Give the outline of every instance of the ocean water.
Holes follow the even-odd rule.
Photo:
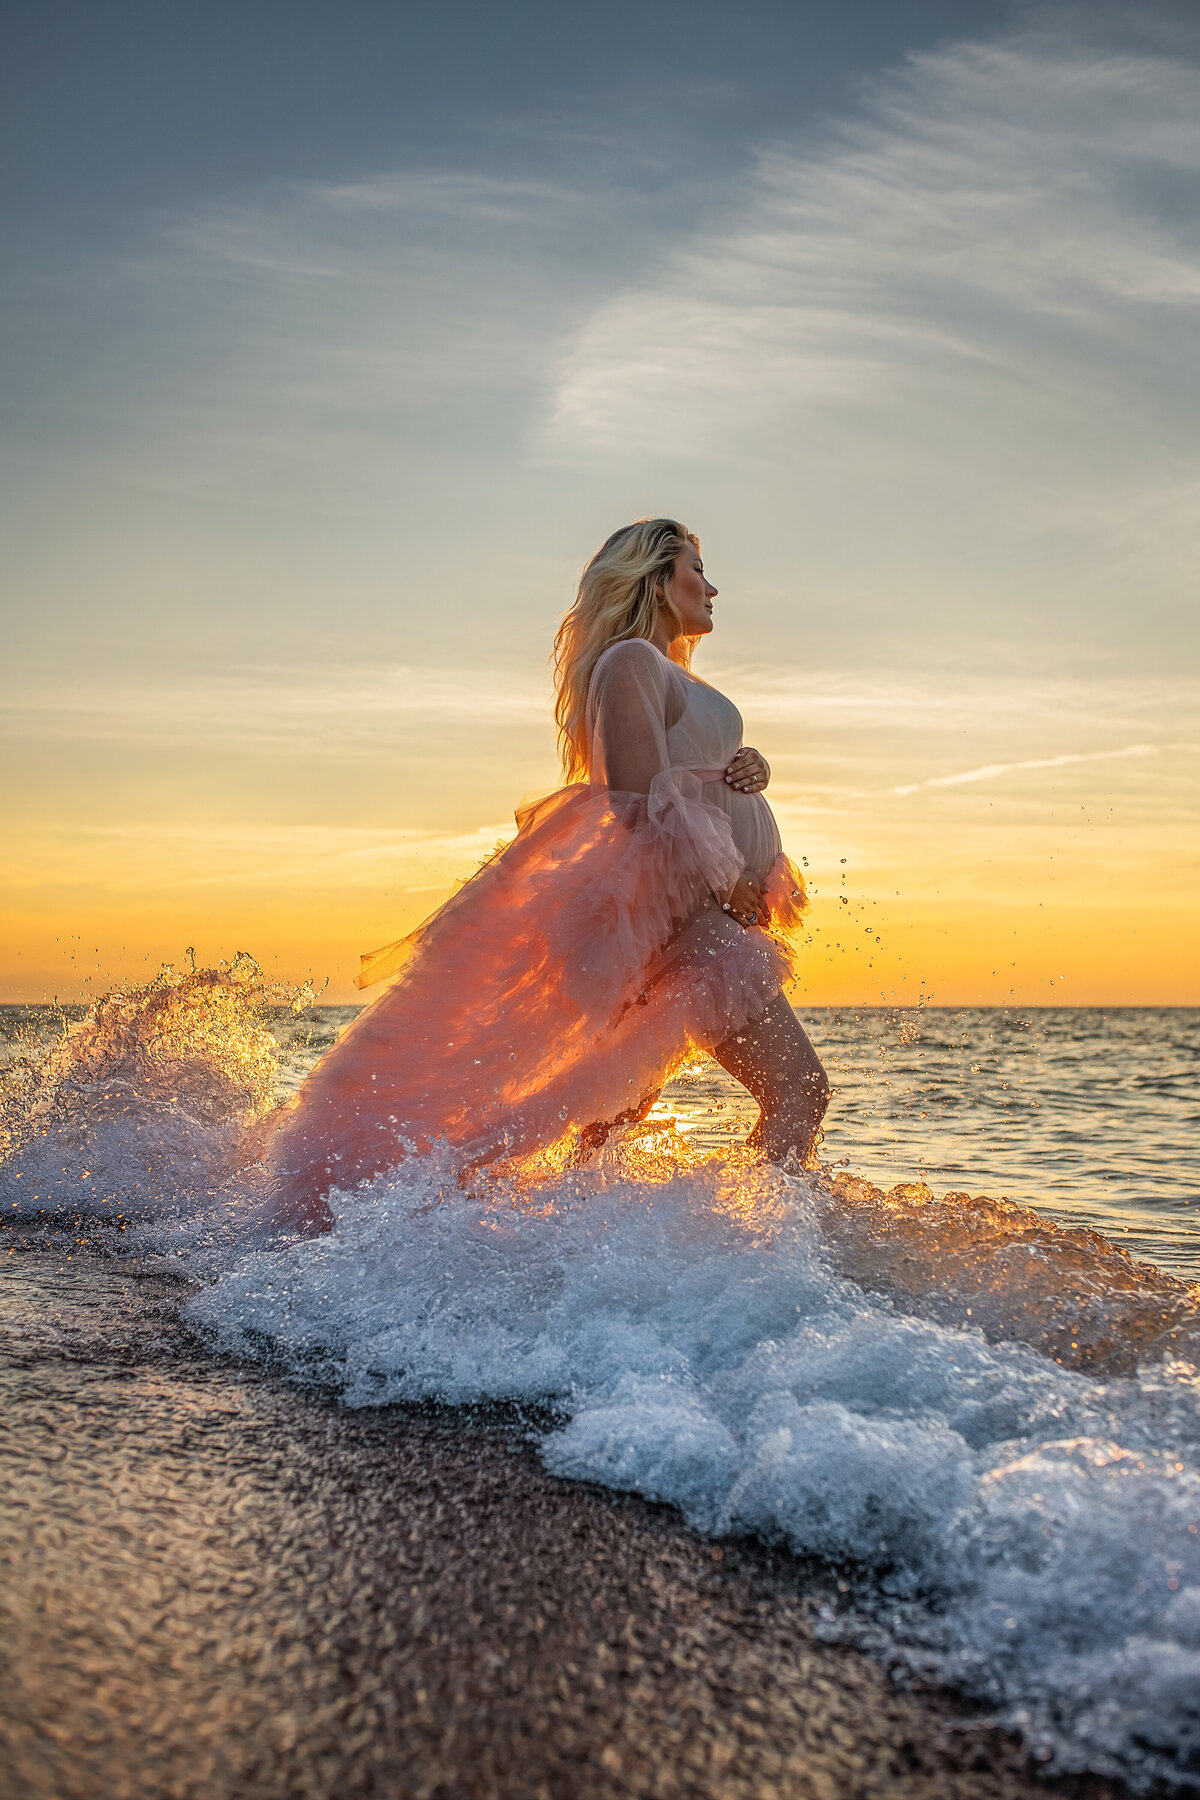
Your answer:
[[[925,1180],[934,1188],[1002,1194],[1061,1223],[1096,1228],[1130,1251],[1192,1281],[1200,1280],[1200,1011],[1195,1009],[1083,1008],[993,1009],[930,1008],[901,1014],[887,1009],[817,1009],[803,1015],[836,1088],[821,1156],[887,1188],[899,1181]],[[665,1101],[706,1145],[737,1135],[756,1110],[718,1066],[711,1065],[679,1083]]]
[[[336,1230],[316,1240],[281,1239],[241,1154],[248,1116],[300,1081],[345,1016],[330,1008],[289,1021],[210,988],[186,987],[116,1009],[104,1032],[66,1040],[47,1062],[25,1041],[7,1090],[8,1154],[0,1169],[8,1252],[81,1240],[189,1278],[185,1321],[214,1352],[269,1361],[357,1409],[410,1400],[523,1406],[553,1472],[664,1500],[713,1537],[751,1535],[827,1561],[840,1576],[820,1630],[953,1686],[1020,1732],[1046,1768],[1117,1773],[1139,1788],[1200,1778],[1200,1290],[1194,1159],[1200,1014],[1186,1011],[825,1011],[803,1015],[836,1087],[819,1173],[797,1176],[763,1168],[736,1148],[752,1111],[720,1070],[698,1057],[665,1092],[653,1116],[580,1169],[462,1189],[435,1155],[335,1201]]]

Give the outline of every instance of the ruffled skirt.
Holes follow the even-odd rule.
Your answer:
[[[329,1187],[350,1188],[441,1142],[464,1171],[503,1159],[569,1154],[599,1140],[605,1127],[644,1108],[691,1049],[714,1047],[760,1014],[795,973],[795,945],[806,896],[798,870],[780,855],[766,885],[771,928],[743,928],[721,909],[643,798],[580,785],[561,790],[518,811],[518,835],[408,938],[365,959],[361,984],[392,972],[396,979],[352,1024],[315,1069],[279,1122],[269,1154],[286,1196],[301,1215]]]

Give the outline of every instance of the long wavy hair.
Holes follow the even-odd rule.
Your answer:
[[[564,773],[568,782],[587,778],[586,705],[591,675],[600,654],[614,642],[635,638],[650,639],[663,608],[674,628],[670,651],[671,659],[688,668],[698,638],[682,636],[682,622],[670,600],[670,581],[676,557],[691,546],[699,549],[699,539],[678,521],[666,517],[635,521],[613,533],[587,563],[582,574],[573,606],[568,610],[555,637],[553,659],[556,696],[555,712]]]

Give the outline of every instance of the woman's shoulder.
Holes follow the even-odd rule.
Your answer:
[[[597,659],[597,667],[603,662],[614,660],[646,661],[656,663],[667,662],[661,652],[648,639],[640,637],[632,637],[615,640],[606,646]]]
[[[609,679],[626,674],[642,682],[648,679],[658,684],[665,684],[679,672],[675,664],[645,638],[636,637],[617,640],[606,647],[597,659],[593,669],[593,677],[601,671]]]
[[[687,685],[682,670],[645,638],[620,639],[606,647],[595,663],[589,683],[588,716],[593,722],[602,710],[621,718],[632,708],[630,716],[640,718],[647,711],[668,727],[677,722],[687,705]]]

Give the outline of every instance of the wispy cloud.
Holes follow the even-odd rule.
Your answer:
[[[1190,717],[1200,711],[1200,683],[1186,673],[1147,676],[1116,674],[1104,669],[1074,674],[1039,674],[983,645],[967,662],[926,654],[921,668],[776,666],[728,663],[708,676],[736,699],[744,715],[758,723],[832,731],[849,730],[934,734],[995,731],[1046,734],[1086,730],[1107,733],[1127,729],[1130,721]]]
[[[615,184],[585,192],[568,182],[519,178],[498,171],[401,168],[343,182],[281,181],[214,200],[167,220],[101,275],[152,335],[167,326],[174,340],[171,365],[146,382],[132,370],[118,412],[129,442],[107,445],[126,478],[148,486],[226,491],[250,482],[259,493],[304,471],[326,497],[356,483],[387,488],[403,467],[412,481],[440,451],[452,446],[462,468],[477,460],[494,470],[498,440],[511,455],[547,390],[554,346],[579,324],[596,292],[583,252],[607,233],[619,271],[621,244],[641,240],[648,210]]]
[[[738,701],[750,736],[772,757],[780,780],[803,784],[807,804],[879,791],[875,771],[881,764],[944,762],[946,742],[963,740],[988,758],[962,773],[942,775],[936,769],[889,791],[908,794],[924,787],[953,786],[1008,772],[1153,754],[1154,744],[1127,740],[1174,720],[1176,729],[1200,713],[1200,690],[1187,677],[1030,677],[1020,670],[776,668],[729,664],[708,669],[709,678]],[[397,743],[412,751],[437,743],[440,755],[477,758],[498,733],[541,757],[553,754],[549,674],[407,664],[330,664],[324,667],[280,664],[172,672],[110,682],[60,678],[0,688],[0,737],[16,741],[125,746],[199,746],[267,757],[317,750],[322,757],[375,758]],[[1040,753],[1020,760],[1002,752],[1015,741]]]
[[[398,736],[456,739],[476,754],[480,741],[497,730],[536,734],[551,744],[551,686],[548,672],[380,663],[331,663],[325,666],[268,664],[210,670],[180,670],[106,682],[75,678],[29,681],[0,689],[0,735],[13,739],[139,744],[196,743],[269,753],[319,744],[322,754],[371,755]],[[1004,759],[1004,767],[1048,767],[1063,762],[1142,753],[1139,746],[1060,753],[1054,740],[1130,733],[1166,718],[1180,721],[1200,713],[1200,688],[1185,676],[1031,676],[1018,668],[986,671],[935,665],[923,670],[775,667],[715,663],[704,670],[710,680],[736,698],[749,727],[775,744],[779,754],[856,739],[890,756],[904,740],[940,740],[967,732],[976,744],[1018,738],[1045,748],[1046,756],[1021,762]],[[948,783],[976,777],[935,778]]]
[[[319,744],[322,753],[377,751],[394,733],[419,731],[476,736],[490,729],[545,725],[550,706],[548,682],[489,671],[401,665],[334,665],[324,670],[267,666],[102,683],[78,680],[30,683],[0,696],[0,732],[11,737],[138,744],[202,741],[236,749],[286,750]]]
[[[407,893],[444,889],[490,853],[499,839],[512,837],[512,822],[486,823],[465,832],[326,825],[271,826],[194,822],[179,824],[117,822],[100,825],[65,819],[55,824],[35,827],[9,843],[5,885],[13,890],[77,885],[117,892],[171,891],[221,886],[290,883],[309,889],[379,886],[382,881]],[[431,871],[442,876],[437,883],[425,879]]]
[[[598,306],[563,358],[547,440],[560,450],[607,451],[660,443],[668,420],[675,453],[704,460],[729,438],[806,407],[811,415],[891,397],[927,406],[930,388],[965,382],[965,403],[989,402],[1001,435],[1011,429],[1012,413],[1082,412],[1115,436],[1195,418],[1198,389],[1195,359],[1183,355],[1200,307],[1200,258],[1182,186],[1200,181],[1200,65],[1195,38],[1166,47],[1119,48],[1074,13],[1070,30],[1041,26],[993,44],[964,43],[917,57],[874,87],[862,112],[801,147],[775,146],[763,155],[734,212],[669,258],[655,280],[626,290]]]
[[[1152,744],[1134,744],[1119,749],[1063,754],[1054,756],[993,763],[947,775],[932,777],[924,781],[894,787],[890,791],[898,797],[913,794],[925,789],[959,786],[989,780],[1020,771],[1048,769],[1118,759],[1154,757],[1164,746]]]

